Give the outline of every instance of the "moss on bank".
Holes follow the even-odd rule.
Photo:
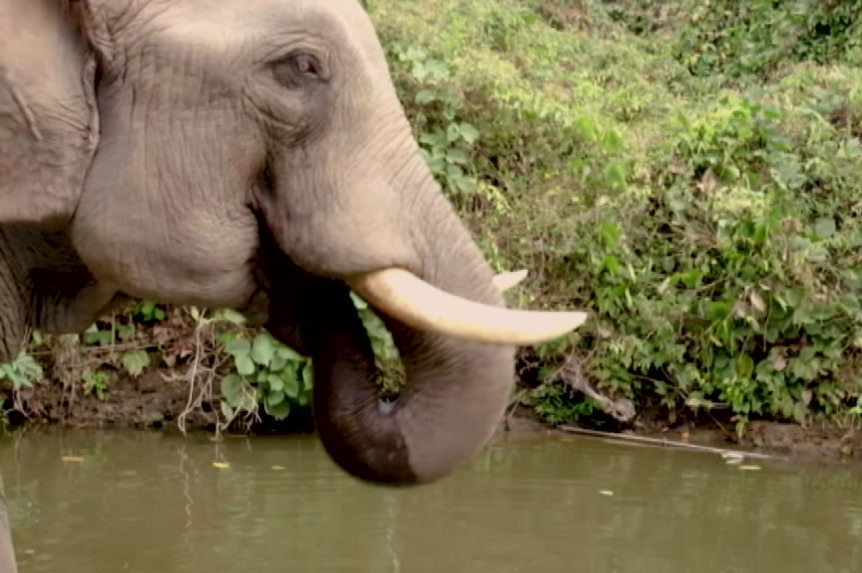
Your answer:
[[[687,419],[714,421],[742,431],[748,421],[760,419],[806,423],[818,421],[849,429],[858,426],[862,337],[862,230],[858,184],[862,171],[862,31],[857,3],[795,2],[793,10],[762,1],[693,3],[680,1],[510,0],[424,1],[370,0],[366,3],[388,52],[398,88],[430,165],[498,270],[529,268],[532,276],[511,298],[513,305],[588,308],[594,315],[589,324],[568,339],[521,351],[522,386],[513,399],[532,408],[547,422],[607,423],[593,401],[571,387],[587,383],[613,398],[627,397],[641,414],[661,423]],[[189,404],[238,420],[258,405],[278,419],[303,410],[312,374],[309,363],[228,319],[210,322],[186,309],[168,309],[168,317],[148,316],[141,308],[97,327],[115,338],[77,342],[59,351],[55,340],[44,346],[44,373],[24,359],[5,376],[25,397],[39,394],[25,385],[43,378],[89,394],[111,393],[111,369],[137,373],[169,366],[183,385],[192,383]],[[62,377],[53,372],[68,356],[100,357],[87,369]],[[367,316],[381,359],[392,358],[391,342]],[[137,328],[119,348],[117,324]]]

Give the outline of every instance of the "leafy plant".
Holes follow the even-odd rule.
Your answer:
[[[404,49],[394,48],[393,52],[398,60],[409,65],[412,79],[420,88],[413,97],[414,104],[421,110],[416,117],[416,122],[420,127],[418,138],[422,153],[432,172],[451,194],[471,194],[477,191],[476,180],[469,175],[470,151],[481,135],[474,125],[459,120],[460,106],[455,94],[446,85],[451,78],[449,68],[445,62],[431,57],[421,48],[411,47]]]
[[[238,410],[251,410],[259,403],[263,404],[267,414],[278,420],[284,419],[290,414],[292,405],[303,407],[309,405],[313,376],[311,361],[286,346],[277,343],[268,332],[263,331],[256,334],[251,340],[229,333],[221,337],[225,350],[233,359],[234,371],[223,378],[221,383],[222,413],[231,420]]]
[[[165,319],[166,315],[164,308],[155,302],[147,300],[140,303],[133,312],[133,317],[138,321],[144,324],[149,324],[161,321]]]
[[[106,372],[101,371],[85,370],[81,376],[84,390],[87,394],[91,394],[101,401],[106,400],[106,394],[110,380]]]
[[[44,377],[44,372],[42,366],[30,355],[25,352],[20,352],[15,359],[8,363],[0,364],[0,380],[7,380],[11,385],[14,392],[26,388],[31,388]]]

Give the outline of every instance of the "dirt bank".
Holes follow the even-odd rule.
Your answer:
[[[190,390],[185,378],[166,368],[153,368],[136,378],[119,372],[101,399],[68,385],[43,383],[17,393],[16,408],[9,414],[13,427],[23,424],[54,424],[80,428],[132,428],[149,429],[176,428],[180,423],[188,430],[215,431],[217,424],[225,420],[219,413],[218,398],[200,387]],[[804,427],[796,424],[755,421],[751,423],[742,439],[718,422],[710,420],[687,420],[671,426],[659,411],[642,411],[631,427],[604,428],[617,435],[663,439],[670,445],[690,444],[722,448],[742,449],[805,460],[862,459],[862,433],[823,424]],[[227,430],[234,432],[273,433],[309,432],[314,429],[308,415],[292,415],[288,421],[276,422],[261,410],[255,419],[249,418],[237,421]],[[500,431],[559,433],[567,430],[548,425],[527,407],[516,407],[500,427]]]

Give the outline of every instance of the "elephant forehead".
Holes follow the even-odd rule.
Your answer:
[[[128,23],[127,29],[142,37],[144,45],[161,45],[199,49],[236,60],[243,53],[256,59],[270,55],[301,39],[310,39],[333,46],[348,46],[361,51],[365,48],[378,49],[378,43],[370,21],[356,0],[292,0],[157,0],[146,5],[137,15],[138,26]]]

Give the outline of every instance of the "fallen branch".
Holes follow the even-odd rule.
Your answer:
[[[586,429],[565,425],[561,425],[556,428],[564,432],[635,443],[641,443],[665,447],[670,447],[718,454],[752,458],[757,459],[783,459],[778,457],[766,454],[706,446],[661,438],[606,432]]]

